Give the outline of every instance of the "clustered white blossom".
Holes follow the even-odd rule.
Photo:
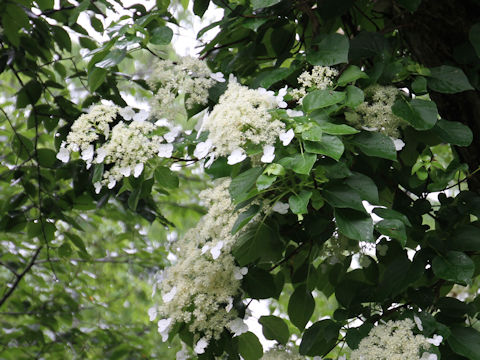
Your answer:
[[[321,66],[314,66],[311,72],[305,71],[299,76],[297,80],[301,85],[301,87],[297,89],[293,89],[290,94],[291,94],[293,98],[299,101],[305,97],[307,93],[307,91],[312,89],[323,90],[329,87],[333,87],[333,79],[338,75],[338,71],[334,68]]]
[[[409,318],[397,321],[389,321],[385,324],[381,324],[372,328],[367,337],[363,338],[360,343],[358,349],[351,352],[351,360],[419,360],[428,359],[436,360],[437,356],[426,351],[433,345],[439,346],[438,339],[428,339],[424,336],[419,334],[415,335],[412,330],[416,324]]]
[[[143,171],[145,162],[155,156],[168,158],[172,156],[173,148],[173,142],[180,132],[180,128],[172,126],[169,122],[164,119],[158,121],[154,124],[146,121],[149,113],[143,110],[137,113],[130,107],[121,108],[111,105],[97,105],[92,107],[88,113],[82,115],[74,122],[65,142],[61,146],[57,158],[64,162],[69,162],[70,152],[81,152],[81,157],[86,163],[88,169],[92,163],[99,164],[111,165],[103,174],[103,180],[94,184],[96,192],[99,193],[103,185],[113,188],[123,177],[133,176],[138,177]],[[164,128],[165,135],[161,136],[152,133],[159,128]],[[118,113],[123,119],[111,128],[112,123],[117,117]]]
[[[390,86],[384,86],[376,84],[369,87],[364,91],[366,100],[351,111],[345,113],[346,120],[352,125],[358,128],[371,131],[378,131],[397,139],[399,135],[398,129],[402,122],[400,118],[393,114],[392,107],[399,93],[397,88]]]
[[[248,144],[259,145],[263,147],[263,155],[261,161],[267,163],[273,162],[274,156],[274,144],[278,138],[284,138],[283,142],[286,146],[293,137],[293,130],[286,132],[284,123],[272,117],[269,110],[277,108],[286,108],[287,105],[283,98],[287,91],[286,87],[280,90],[277,95],[272,91],[268,91],[262,88],[256,89],[251,89],[238,83],[235,78],[231,76],[226,92],[220,97],[219,102],[203,121],[201,130],[208,130],[209,134],[207,142],[200,143],[202,152],[197,147],[197,151],[206,154],[212,148],[211,157],[222,156],[228,156],[228,163],[232,165],[241,162],[247,157],[246,150]]]
[[[263,358],[262,356],[261,360],[305,360],[306,358],[305,357],[300,355],[296,349],[288,347],[281,346],[277,346],[273,348],[264,353]]]
[[[189,331],[197,335],[194,351],[203,354],[211,339],[218,339],[225,328],[229,329],[235,336],[247,331],[247,327],[233,306],[233,298],[239,294],[242,277],[247,274],[247,269],[236,266],[231,250],[237,236],[230,233],[236,218],[234,214],[228,191],[230,179],[221,181],[215,188],[204,191],[199,195],[209,209],[207,214],[201,219],[197,226],[188,232],[183,239],[179,241],[176,253],[178,258],[177,262],[166,270],[159,288],[162,294],[163,303],[158,306],[158,313],[162,319],[158,322],[160,332],[165,342],[172,325],[176,323],[184,323],[188,325]]]
[[[189,56],[180,58],[176,62],[169,60],[161,60],[156,63],[147,82],[154,91],[154,96],[151,103],[153,114],[160,118],[167,118],[173,120],[179,112],[179,108],[175,105],[175,101],[178,95],[185,95],[185,108],[190,109],[197,104],[206,104],[208,100],[208,90],[217,82],[224,82],[223,74],[219,73],[212,73],[204,61]]]

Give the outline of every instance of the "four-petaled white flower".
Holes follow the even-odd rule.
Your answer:
[[[211,253],[213,259],[215,260],[220,256],[222,247],[223,247],[224,243],[223,241],[219,241],[215,246],[210,249],[210,253]]]
[[[263,148],[263,155],[261,158],[261,162],[266,163],[271,163],[275,157],[274,150],[275,152],[275,150],[274,146],[270,145],[265,145]]]
[[[174,297],[176,295],[177,289],[175,285],[168,293],[162,295],[162,300],[166,303],[170,302]]]
[[[171,157],[173,153],[173,144],[161,144],[159,145],[158,146],[158,156],[160,157],[167,158],[171,158]]]
[[[63,163],[67,163],[69,160],[70,156],[70,152],[67,148],[63,147],[62,146],[59,150],[59,151],[56,156],[56,158],[63,162]]]
[[[108,189],[112,189],[114,188],[116,184],[116,180],[114,179],[110,179],[109,183],[107,185]]]
[[[131,120],[135,115],[135,111],[129,106],[127,106],[127,107],[119,109],[119,114],[127,121]]]
[[[433,338],[428,338],[427,341],[428,342],[433,345],[435,346],[439,346],[442,342],[443,341],[443,337],[440,335],[434,335]]]
[[[194,349],[195,353],[200,354],[204,353],[207,346],[208,346],[208,341],[206,340],[207,339],[203,337],[195,344]]]
[[[102,163],[107,155],[109,153],[103,147],[98,149],[97,150],[97,156],[95,160],[96,163]]]
[[[238,148],[234,150],[233,150],[229,157],[227,162],[229,165],[233,165],[241,162],[246,159],[247,156],[242,148]]]
[[[393,140],[395,147],[396,151],[398,151],[402,150],[405,145],[404,141],[403,141],[400,139],[393,139]]]
[[[235,279],[240,280],[248,273],[248,268],[245,267],[239,268],[238,267],[234,269],[234,275]]]
[[[287,84],[284,88],[280,89],[277,96],[276,97],[277,104],[279,108],[285,108],[287,107],[287,103],[283,100],[284,97],[287,93],[287,86],[288,88]]]
[[[295,135],[293,129],[289,129],[288,131],[280,133],[279,138],[282,142],[284,146],[286,146],[290,144]]]
[[[276,201],[272,207],[272,210],[278,213],[283,214],[287,214],[289,208],[289,204],[278,201]]]
[[[194,151],[194,156],[199,159],[202,159],[207,156],[209,152],[213,145],[211,140],[209,139],[208,139],[204,142],[202,142],[198,143]]]
[[[233,332],[233,337],[238,336],[248,331],[248,327],[243,320],[244,319],[238,318],[237,318],[233,320],[228,324],[229,329]]]
[[[163,136],[167,143],[172,143],[175,139],[180,133],[181,129],[182,128],[178,126],[170,129],[170,131]]]
[[[82,160],[87,161],[85,162],[90,162],[93,160],[94,154],[94,147],[93,145],[89,145],[87,148],[82,151],[81,156]]]
[[[158,331],[162,337],[162,341],[164,342],[168,340],[168,335],[171,323],[172,323],[172,319],[170,318],[166,318],[168,319],[162,319],[158,321]]]
[[[224,74],[220,72],[218,72],[210,74],[210,77],[214,80],[218,82],[225,82]]]
[[[131,173],[131,169],[128,165],[127,167],[120,168],[119,170],[120,174],[124,176],[125,177],[129,177]]]
[[[134,168],[134,177],[137,178],[140,176],[143,171],[144,167],[144,164],[142,163],[138,163],[140,164],[136,164]]]

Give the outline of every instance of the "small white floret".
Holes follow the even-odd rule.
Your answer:
[[[133,121],[143,122],[144,121],[148,118],[149,114],[148,111],[144,110],[142,110],[134,115],[133,116]]]
[[[129,177],[131,173],[131,169],[128,165],[127,167],[120,168],[119,170],[120,174],[124,176],[125,177]]]
[[[274,146],[270,145],[265,145],[263,148],[263,155],[261,158],[261,162],[266,163],[270,163],[274,160],[275,156],[274,152],[275,150]]]
[[[167,319],[163,319],[159,320],[158,325],[158,331],[162,337],[162,341],[164,342],[168,340],[168,334],[172,320],[173,319],[169,318]]]
[[[59,151],[56,156],[56,158],[63,162],[63,163],[67,163],[69,160],[70,156],[70,152],[67,148],[63,147],[62,146],[59,150]]]
[[[433,338],[428,338],[427,341],[428,342],[433,345],[435,346],[439,346],[442,342],[443,341],[443,337],[440,335],[434,335]]]
[[[272,210],[276,212],[281,214],[285,214],[287,213],[289,208],[289,204],[278,201],[276,202],[275,202],[272,208]]]
[[[209,139],[208,139],[204,142],[202,142],[198,143],[194,151],[194,156],[199,159],[201,159],[207,156],[209,152],[213,145],[211,140]]]
[[[395,147],[396,151],[398,151],[402,150],[405,145],[405,143],[400,139],[393,139],[393,140]]]
[[[208,341],[203,337],[195,344],[194,349],[195,353],[200,354],[204,353],[206,348],[208,345]]]
[[[134,168],[134,177],[137,178],[140,176],[144,169],[144,164],[142,163],[138,163],[140,164],[136,164]]]
[[[158,145],[158,156],[160,157],[167,158],[171,158],[171,157],[173,153],[173,145],[171,144],[162,144]]]
[[[283,100],[284,97],[287,93],[287,88],[288,86],[283,87],[285,88],[280,89],[277,96],[276,97],[277,104],[279,108],[286,108],[288,104]]]
[[[96,163],[102,163],[107,155],[107,150],[103,148],[99,148],[98,150],[97,148],[97,156],[95,160]]]
[[[248,331],[248,325],[240,318],[236,318],[228,323],[229,330],[230,329],[233,333],[233,337],[238,336]]]
[[[288,131],[280,133],[279,138],[282,142],[284,146],[286,146],[290,144],[295,135],[293,129],[289,129]]]
[[[102,188],[102,184],[100,182],[96,182],[92,185],[94,185],[96,195],[97,194],[99,194]]]
[[[210,248],[210,245],[207,244],[205,245],[201,248],[201,253],[202,255],[206,253]]]
[[[210,77],[214,80],[218,82],[225,82],[224,74],[220,72],[218,72],[210,74]]]
[[[233,165],[241,162],[246,159],[247,156],[246,155],[243,149],[239,148],[233,150],[231,154],[228,158],[227,164],[228,163],[229,165]]]
[[[211,253],[213,259],[215,260],[220,256],[222,247],[223,247],[224,243],[223,241],[219,241],[214,247],[210,249],[210,253]]]
[[[238,268],[237,266],[234,270],[234,278],[238,280],[244,279],[243,278],[248,272],[248,268],[246,267]]]
[[[134,117],[135,113],[135,112],[131,107],[127,106],[127,107],[119,109],[119,113],[124,119],[125,120],[129,121],[130,120]]]
[[[415,323],[417,327],[420,331],[423,331],[423,326],[421,320],[418,316],[415,315],[414,318]]]
[[[107,185],[108,189],[112,189],[114,188],[116,184],[116,180],[112,179],[111,179]]]
[[[94,154],[94,147],[93,145],[89,145],[84,151],[83,149],[81,156],[82,160],[87,161],[85,162],[90,162],[93,160]]]

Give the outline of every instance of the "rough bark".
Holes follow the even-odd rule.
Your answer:
[[[428,67],[433,67],[443,65],[450,65],[460,67],[467,73],[471,68],[472,64],[459,63],[453,54],[461,45],[469,42],[468,36],[471,26],[480,21],[480,2],[473,0],[423,0],[417,11],[413,14],[398,8],[394,8],[393,23],[398,27],[400,35],[407,45],[414,59]],[[473,143],[468,147],[458,147],[457,151],[462,161],[468,164],[471,173],[480,166],[480,92],[472,90],[453,95],[449,94],[431,93],[432,99],[436,102],[440,114],[444,119],[461,122],[469,126],[474,134]],[[468,182],[471,190],[480,192],[480,176],[472,176]]]

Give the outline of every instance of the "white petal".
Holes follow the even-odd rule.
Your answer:
[[[144,164],[142,163],[140,163],[136,165],[134,169],[134,177],[137,178],[140,176],[143,171],[144,167]]]
[[[267,145],[263,147],[263,155],[261,158],[261,162],[266,163],[271,163],[275,157],[274,150],[275,152],[275,150],[274,146],[270,145]]]
[[[134,117],[135,113],[133,109],[131,107],[127,106],[128,107],[122,108],[119,110],[119,114],[126,120],[130,120]]]
[[[110,189],[114,188],[116,184],[116,180],[112,179],[111,179],[109,183],[107,185],[108,189]]]
[[[204,353],[205,352],[205,348],[208,346],[208,341],[203,337],[195,344],[194,349],[195,353],[200,354]]]
[[[171,318],[166,318],[168,319],[162,319],[158,321],[158,331],[161,332],[166,331],[164,330],[168,329],[171,324],[172,320]]]
[[[423,331],[423,326],[421,321],[419,317],[415,316],[414,315],[414,320],[417,326],[417,328],[421,331]]]
[[[235,319],[229,322],[227,326],[228,326],[230,330],[234,333],[233,336],[238,336],[248,331],[248,327],[243,320],[244,319],[238,318]]]
[[[158,145],[158,156],[161,157],[165,158],[169,158],[172,156],[173,152],[173,145],[171,144],[162,144]]]
[[[157,316],[157,311],[155,307],[152,307],[148,309],[149,320],[151,321],[155,320],[155,319]]]
[[[229,300],[229,302],[225,308],[225,310],[228,312],[226,313],[230,312],[233,307],[233,298],[230,297]]]
[[[101,148],[97,149],[97,156],[95,160],[96,163],[102,163],[104,160],[107,154],[107,152],[104,148]]]
[[[207,244],[205,245],[201,248],[201,253],[202,255],[207,252],[210,248],[210,245]]]
[[[272,208],[272,210],[276,212],[281,214],[285,214],[288,213],[289,205],[288,203],[285,203],[278,201],[276,202],[275,202]]]
[[[155,123],[155,125],[158,127],[170,127],[171,125],[171,123],[165,118],[163,118],[158,120]]]
[[[279,138],[282,142],[284,146],[287,146],[291,142],[295,135],[293,129],[290,129],[286,132],[282,132],[279,136]]]
[[[400,139],[393,139],[393,140],[395,147],[396,151],[398,151],[402,150],[405,145],[405,143]]]
[[[300,111],[289,109],[286,110],[288,116],[291,117],[299,117],[304,115],[305,114],[301,111]]]
[[[443,341],[443,337],[440,335],[434,335],[433,338],[429,339],[426,341],[435,346],[439,346],[442,342]]]
[[[59,151],[56,156],[56,158],[63,162],[63,163],[67,163],[69,160],[70,155],[70,151],[67,149],[63,147],[62,146],[59,150]]]
[[[99,194],[102,188],[102,184],[100,182],[96,182],[92,185],[94,185],[96,195],[97,194]]]
[[[148,111],[144,110],[139,111],[141,112],[136,113],[133,117],[133,121],[137,121],[141,122],[145,121],[148,117],[149,115]]]
[[[199,159],[201,159],[207,156],[209,152],[213,145],[210,139],[208,139],[204,142],[202,142],[198,143],[194,151],[194,156]]]
[[[238,148],[234,150],[228,158],[227,164],[228,163],[229,165],[233,165],[241,162],[247,158],[246,154],[245,154],[243,149],[239,148]]]
[[[131,168],[129,167],[123,167],[125,168],[120,168],[119,171],[124,177],[129,177],[131,173]]]
[[[205,168],[209,168],[211,166],[215,159],[215,154],[211,154],[208,159],[204,165]]]
[[[210,74],[210,77],[214,80],[218,82],[225,82],[224,74],[220,72],[218,72]]]
[[[92,161],[93,159],[94,153],[94,149],[93,145],[89,145],[84,151],[83,149],[81,156],[82,160],[87,161]]]
[[[162,298],[165,303],[167,303],[171,301],[174,297],[176,295],[177,289],[175,285],[168,293],[162,295]]]
[[[210,248],[210,252],[211,254],[213,259],[215,260],[220,256],[222,247],[223,247],[224,242],[223,241],[219,241],[211,250]]]

